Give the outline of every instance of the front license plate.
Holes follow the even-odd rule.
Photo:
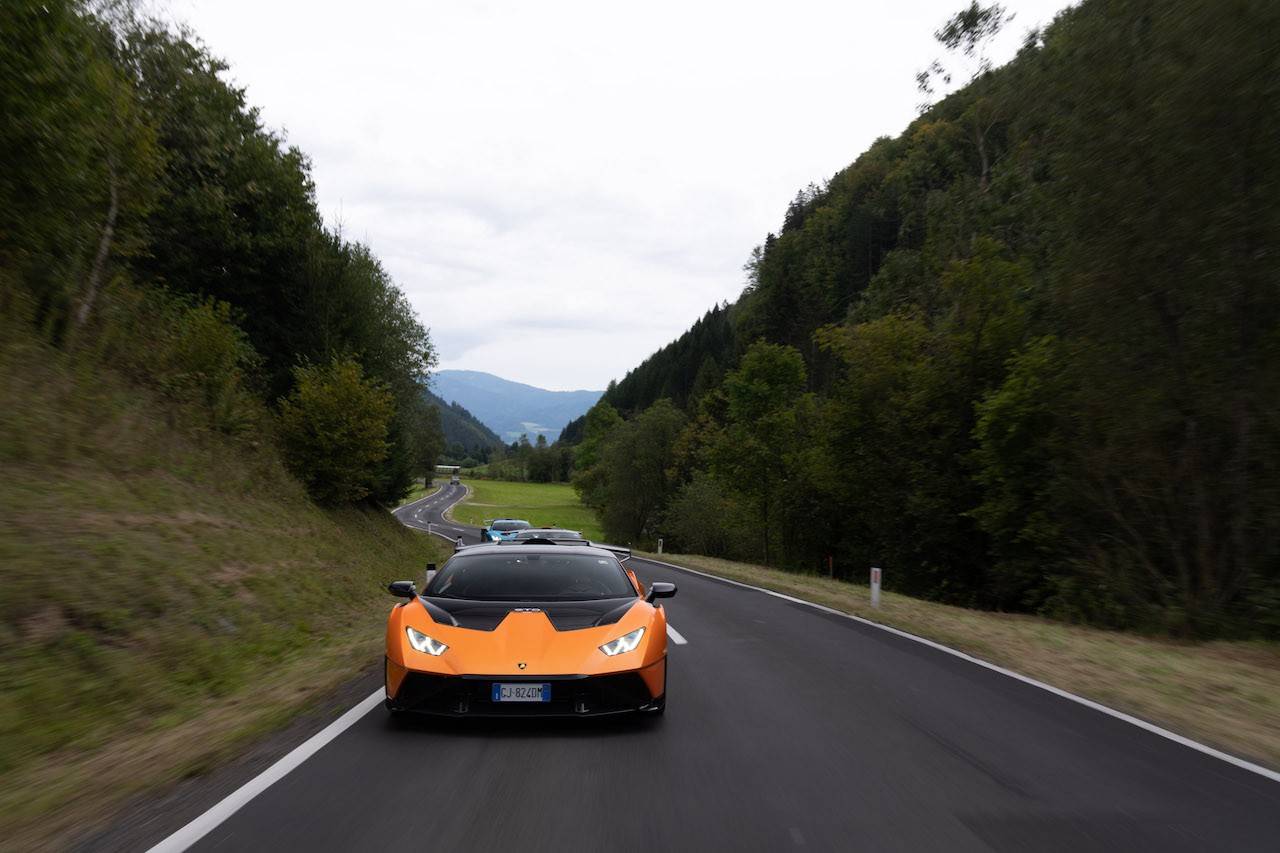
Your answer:
[[[547,683],[538,684],[522,683],[493,683],[492,688],[492,702],[549,702],[551,698],[551,685]]]

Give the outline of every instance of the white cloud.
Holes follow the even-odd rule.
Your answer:
[[[779,227],[788,202],[809,182],[820,183],[852,162],[877,136],[898,134],[915,115],[915,73],[941,52],[931,33],[964,4],[961,0],[923,0],[895,5],[809,0],[787,3],[657,0],[643,4],[612,4],[589,0],[466,0],[369,0],[357,5],[319,0],[173,0],[167,7],[224,59],[269,128],[286,129],[289,141],[311,156],[320,212],[350,238],[368,243],[431,331],[444,368],[479,370],[551,390],[601,389],[681,334],[715,304],[738,297],[751,249]],[[995,57],[1010,58],[1027,27],[1049,22],[1064,0],[1008,0],[1017,16]]]

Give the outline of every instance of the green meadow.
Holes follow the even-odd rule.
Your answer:
[[[602,541],[606,538],[593,510],[581,504],[575,491],[569,484],[547,484],[463,479],[464,484],[468,487],[468,497],[448,513],[457,524],[482,525],[485,520],[497,518],[514,518],[527,520],[536,527],[554,526],[581,531],[585,538]]]

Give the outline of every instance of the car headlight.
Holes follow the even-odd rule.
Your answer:
[[[435,656],[438,656],[447,650],[448,646],[432,638],[425,635],[411,627],[407,627],[406,632],[411,645],[415,650]]]
[[[646,629],[642,627],[626,635],[599,647],[600,650],[607,656],[613,656],[634,650],[638,645]]]

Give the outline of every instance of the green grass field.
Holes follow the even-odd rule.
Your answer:
[[[481,525],[485,520],[501,517],[523,519],[538,527],[553,526],[579,530],[587,539],[604,540],[603,531],[592,509],[582,505],[572,487],[566,484],[545,484],[463,479],[470,491],[468,497],[449,512],[450,517],[460,524]]]

